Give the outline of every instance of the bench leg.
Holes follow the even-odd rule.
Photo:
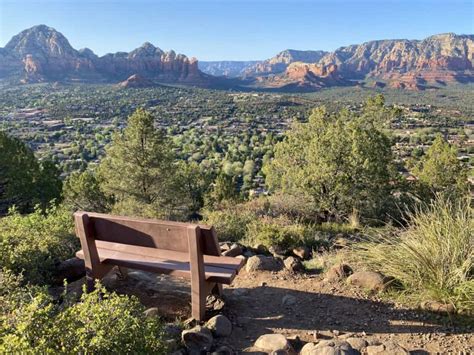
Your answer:
[[[205,285],[201,283],[197,283],[191,282],[191,294],[192,316],[193,318],[199,321],[203,321],[205,317],[206,305],[206,298]]]
[[[94,268],[94,269],[86,267],[86,288],[87,292],[92,292],[95,288],[95,287],[96,280],[101,280],[106,274],[112,270],[113,266],[107,265],[100,265],[99,271]]]

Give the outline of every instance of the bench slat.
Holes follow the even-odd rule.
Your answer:
[[[123,252],[131,254],[143,255],[160,259],[174,260],[180,262],[189,262],[189,254],[186,253],[138,246],[104,241],[96,240],[96,244],[97,248]],[[221,256],[204,255],[204,262],[206,265],[218,267],[233,270],[239,270],[243,264],[243,260],[238,258]]]
[[[138,269],[189,278],[191,277],[189,261],[181,261],[170,259],[163,259],[146,255],[141,255],[119,251],[104,249],[98,246],[97,250],[99,255],[100,261],[105,264],[114,265]],[[230,284],[235,277],[238,269],[232,270],[228,268],[220,267],[205,263],[205,275],[206,281],[226,284]],[[81,250],[76,253],[77,258],[84,259],[84,252]],[[173,255],[177,252],[172,252]]]

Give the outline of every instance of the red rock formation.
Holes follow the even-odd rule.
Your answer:
[[[39,25],[24,31],[13,37],[6,47],[0,50],[0,75],[7,76],[13,73],[22,73],[24,77],[23,82],[30,82],[66,80],[98,81],[111,80],[123,80],[134,74],[138,74],[143,77],[171,83],[177,83],[208,84],[211,78],[199,71],[196,58],[188,59],[185,55],[177,54],[173,51],[167,53],[147,42],[140,47],[129,53],[121,52],[98,57],[89,49],[75,50],[63,35],[50,27]]]
[[[155,86],[155,85],[152,81],[145,78],[139,75],[135,74],[123,81],[116,85],[122,88],[143,88]]]

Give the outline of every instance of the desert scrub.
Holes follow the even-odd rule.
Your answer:
[[[399,233],[372,237],[368,242],[357,245],[355,250],[360,260],[370,268],[375,269],[389,276],[395,277],[401,284],[407,294],[418,301],[427,300],[434,300],[453,304],[459,312],[474,313],[474,226],[473,211],[468,200],[451,202],[438,198],[430,206],[416,211],[409,216],[407,226]]]
[[[33,214],[22,215],[15,211],[0,220],[0,267],[9,269],[16,273],[23,273],[25,281],[36,283],[47,283],[51,280],[53,269],[57,263],[73,256],[75,251],[79,250],[79,242],[74,236],[74,227],[71,214],[63,208],[52,207],[44,213],[38,207]]]
[[[99,285],[94,292],[84,293],[78,303],[66,301],[59,305],[53,302],[46,289],[28,285],[21,286],[25,282],[5,269],[0,275],[2,282],[0,289],[0,353],[49,353],[53,354],[90,353],[98,354],[111,353],[123,354],[130,353],[149,353],[166,354],[166,347],[163,341],[163,327],[159,318],[146,318],[143,312],[144,308],[135,297],[110,293]]]
[[[277,218],[265,217],[257,219],[248,224],[246,233],[245,244],[250,245],[262,244],[267,247],[276,246],[286,249],[302,245],[307,245],[312,243],[316,240],[313,226],[293,221],[287,217],[281,216]]]
[[[256,215],[252,212],[240,205],[229,207],[221,210],[211,211],[204,211],[204,218],[203,223],[213,226],[216,230],[219,240],[226,241],[235,241],[233,242],[241,241],[245,236],[248,224],[256,220]]]

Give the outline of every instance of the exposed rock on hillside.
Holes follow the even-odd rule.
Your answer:
[[[125,80],[116,85],[119,87],[124,88],[143,88],[155,86],[155,85],[152,81],[145,78],[137,74],[134,74]]]
[[[210,77],[199,71],[197,60],[172,51],[166,52],[148,42],[129,53],[119,52],[99,57],[89,49],[75,50],[61,33],[42,24],[23,31],[11,39],[4,48],[0,49],[0,77],[6,77],[19,74],[23,82],[34,82],[63,80],[80,81],[106,81],[123,80],[132,75],[137,74],[147,78],[171,83],[208,84]]]
[[[288,49],[279,53],[275,56],[262,62],[259,62],[245,70],[244,76],[251,77],[258,76],[281,73],[287,69],[288,65],[295,62],[314,63],[319,61],[328,52],[322,51],[304,51]]]

